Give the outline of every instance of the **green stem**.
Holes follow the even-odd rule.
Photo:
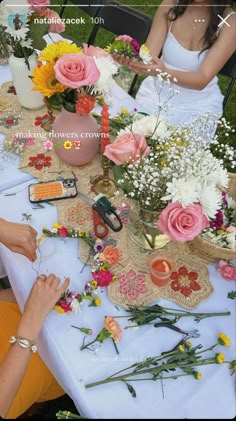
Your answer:
[[[131,381],[130,377],[150,373],[148,374],[152,373],[155,375],[160,375],[160,373],[164,370],[179,369],[177,368],[182,369],[190,368],[198,366],[216,364],[215,358],[212,358],[200,361],[193,362],[195,363],[184,364],[177,366],[176,367],[176,362],[171,364],[162,364],[161,366],[147,369],[140,371],[129,373],[125,375],[114,377],[109,377],[103,380],[102,380],[85,385],[85,388],[90,388],[107,383],[110,383],[116,381],[123,381],[127,379]],[[228,361],[223,362],[228,364]],[[157,379],[156,377],[155,380]]]
[[[83,344],[80,348],[81,351],[88,348],[90,346],[97,341],[97,338],[87,344],[85,345]]]

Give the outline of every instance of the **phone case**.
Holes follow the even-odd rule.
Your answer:
[[[77,190],[75,179],[64,179],[60,180],[55,180],[47,182],[43,182],[31,184],[28,187],[29,195],[29,199],[31,203],[36,203],[53,200],[67,199],[76,197],[78,193]]]

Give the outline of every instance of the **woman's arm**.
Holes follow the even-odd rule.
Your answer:
[[[155,64],[147,65],[140,63],[130,63],[130,68],[134,73],[143,74],[149,76],[154,76],[157,74],[156,70],[158,69],[171,75],[171,79],[179,85],[189,89],[202,90],[213,78],[221,69],[231,56],[236,49],[236,15],[232,15],[226,22],[231,26],[229,27],[225,25],[220,31],[219,35],[216,41],[209,50],[202,64],[197,72],[187,72],[170,69],[164,65],[162,61],[158,59],[154,59]]]
[[[168,29],[168,13],[171,7],[175,4],[175,0],[164,0],[158,8],[154,16],[152,25],[149,34],[145,43],[149,49],[150,53],[153,58],[158,57],[160,54],[165,40],[167,35]]]
[[[36,255],[37,243],[36,241],[37,233],[30,225],[25,224],[15,223],[9,222],[1,218],[0,219],[0,243],[2,243],[8,248],[15,253],[19,253],[25,256],[31,261],[36,260]]]
[[[47,315],[53,308],[55,304],[68,287],[69,283],[69,278],[66,279],[59,289],[60,279],[53,274],[51,274],[47,278],[45,274],[38,277],[34,285],[26,302],[24,312],[18,327],[17,332],[12,332],[12,335],[20,336],[34,341],[36,340],[43,325],[43,323]],[[30,348],[21,348],[17,342],[10,347],[8,352],[4,359],[0,365],[0,417],[4,418],[8,412],[12,404],[23,379],[32,355]]]

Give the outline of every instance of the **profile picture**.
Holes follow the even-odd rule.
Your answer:
[[[27,21],[27,16],[24,14],[16,12],[17,13],[13,13],[9,14],[8,19],[8,23],[9,27],[15,30],[16,31],[21,29],[26,25]]]

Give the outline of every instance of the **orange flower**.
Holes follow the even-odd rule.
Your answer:
[[[115,247],[111,245],[106,247],[105,248],[102,253],[99,254],[99,260],[106,261],[107,261],[110,266],[111,266],[115,265],[118,261],[120,257],[120,254],[116,247]]]
[[[108,316],[105,318],[104,325],[105,329],[107,329],[108,333],[109,331],[115,343],[119,342],[121,338],[121,330],[119,324],[114,320],[112,316]]]
[[[83,94],[79,94],[78,99],[76,103],[76,112],[82,115],[86,115],[90,113],[94,107],[96,103],[96,101],[95,97],[85,93],[81,93]]]

